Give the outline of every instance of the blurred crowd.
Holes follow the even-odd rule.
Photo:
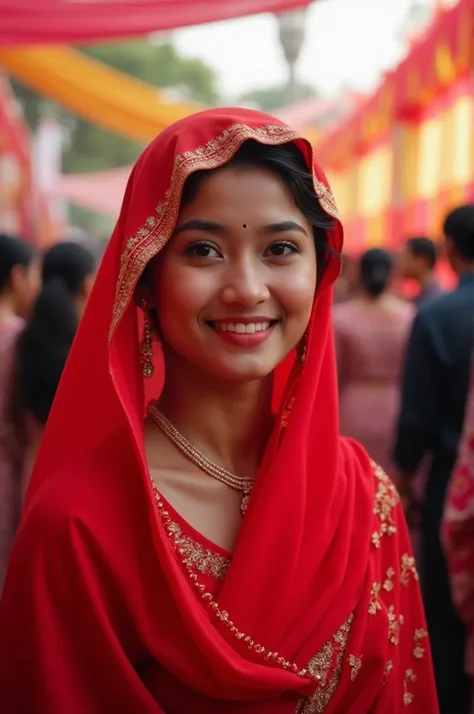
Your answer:
[[[470,682],[474,674],[474,380],[469,397],[471,358],[474,341],[474,205],[459,206],[444,219],[444,245],[439,245],[426,236],[409,237],[397,255],[382,248],[372,248],[359,257],[344,258],[341,276],[336,286],[333,315],[338,370],[341,434],[358,439],[394,480],[404,502],[420,572],[442,711],[465,711],[470,695]],[[12,236],[0,235],[0,591],[34,460],[68,353],[93,283],[96,267],[93,252],[75,242],[58,243],[41,256],[30,244]],[[440,260],[449,263],[458,281],[452,290],[437,278]]]
[[[72,242],[58,243],[41,256],[29,243],[8,235],[0,235],[0,592],[3,583],[9,555],[20,517],[23,500],[41,437],[77,327],[91,289],[95,272],[95,259],[93,253],[85,246]]]
[[[358,439],[393,478],[404,502],[418,563],[431,642],[441,711],[458,712],[467,710],[474,667],[474,395],[468,397],[471,379],[472,350],[474,343],[474,205],[463,205],[452,211],[444,220],[444,244],[438,246],[427,236],[409,237],[398,256],[380,248],[369,249],[358,261],[350,260],[345,263],[336,294],[334,322],[339,378],[340,421],[341,434]],[[449,263],[458,280],[454,290],[445,290],[436,277],[438,254]],[[409,300],[404,296],[415,280],[417,293]]]

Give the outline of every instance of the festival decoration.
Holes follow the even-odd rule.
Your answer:
[[[129,0],[76,0],[67,3],[63,0],[0,0],[0,46],[23,46],[35,44],[73,44],[125,37],[141,36],[155,32],[268,12],[281,13],[308,5],[311,0],[228,0],[221,2],[213,0]]]
[[[13,49],[0,48],[0,61],[13,76],[32,89],[85,118],[123,136],[139,141],[147,142],[163,129],[175,121],[199,109],[199,105],[167,102],[164,94],[159,89],[112,68],[77,51],[66,47],[39,47],[35,48]]]
[[[474,83],[472,75],[474,67],[474,0],[460,0],[457,5],[436,15],[434,23],[422,39],[413,45],[411,52],[395,70],[387,74],[376,93],[339,125],[316,143],[317,157],[330,174],[346,229],[348,248],[354,250],[377,244],[396,246],[407,234],[420,233],[439,236],[443,218],[449,209],[460,202],[474,199]]]

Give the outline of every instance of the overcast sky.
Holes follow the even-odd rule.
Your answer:
[[[401,38],[405,17],[414,0],[318,0],[308,9],[306,23],[306,38],[298,66],[298,76],[302,80],[313,84],[325,93],[336,93],[342,86],[349,85],[359,89],[372,89],[383,71],[396,63],[406,50]],[[246,91],[283,82],[286,76],[286,67],[278,39],[277,19],[269,14],[218,23],[177,31],[173,38],[183,55],[200,57],[215,68],[219,77],[220,87],[225,99],[230,99]],[[419,0],[422,4],[432,6],[436,0]]]

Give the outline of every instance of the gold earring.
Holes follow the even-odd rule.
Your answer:
[[[150,320],[146,308],[146,303],[143,303],[144,323],[143,335],[140,347],[140,359],[143,376],[148,379],[152,377],[154,371],[153,358],[153,333],[151,327]]]

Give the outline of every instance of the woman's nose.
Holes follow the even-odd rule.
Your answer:
[[[270,297],[270,293],[265,275],[265,271],[253,265],[249,261],[237,266],[230,266],[227,272],[225,283],[222,292],[222,301],[227,304],[238,303],[246,307],[251,307],[265,301]]]

